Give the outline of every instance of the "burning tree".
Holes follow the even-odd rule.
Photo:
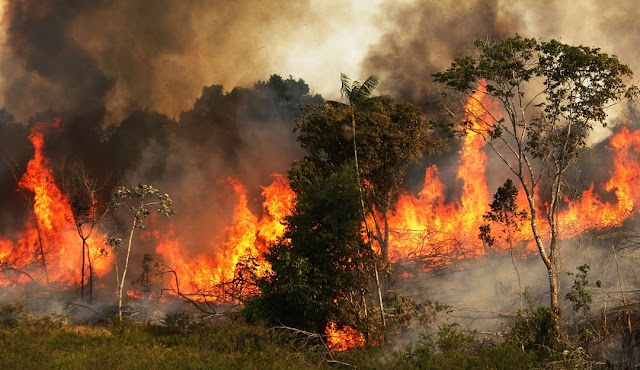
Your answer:
[[[617,57],[608,55],[595,48],[567,45],[555,40],[541,41],[514,36],[497,42],[476,41],[474,54],[454,61],[448,70],[434,74],[435,81],[444,85],[447,95],[464,104],[468,96],[477,101],[481,112],[466,112],[474,117],[474,125],[469,118],[463,121],[461,132],[473,132],[481,136],[518,180],[526,197],[530,225],[539,254],[546,267],[549,279],[550,305],[558,329],[560,325],[560,313],[557,251],[559,242],[558,215],[567,187],[565,175],[587,144],[587,139],[595,124],[606,125],[607,108],[624,97],[630,99],[638,95],[637,87],[627,85],[626,80],[632,76],[630,68],[618,61]],[[477,96],[488,96],[499,102],[503,112],[492,110]],[[540,223],[542,216],[548,223],[548,236],[544,235],[545,227]]]
[[[117,259],[115,264],[118,289],[118,317],[122,321],[122,314],[123,292],[124,283],[128,269],[134,234],[136,229],[146,229],[145,223],[151,212],[150,208],[152,207],[156,209],[158,213],[168,216],[173,215],[172,201],[168,194],[160,194],[156,188],[150,185],[139,184],[138,186],[130,188],[123,186],[119,187],[116,192],[111,203],[113,210],[125,205],[133,215],[133,217],[127,243],[127,247],[122,275],[118,271],[118,264]],[[116,252],[116,256],[120,255],[119,249],[122,239],[113,236],[109,236],[107,242]]]
[[[82,162],[75,162],[69,163],[63,162],[59,169],[59,175],[61,178],[62,190],[70,201],[71,212],[77,233],[81,240],[82,246],[82,257],[80,279],[81,300],[85,300],[85,286],[89,288],[89,302],[91,303],[93,298],[94,276],[94,263],[88,241],[95,234],[99,233],[99,226],[109,211],[109,207],[101,207],[100,203],[98,199],[98,194],[104,185],[98,186],[96,180],[92,179],[88,173],[85,166]],[[100,252],[105,250],[101,247]]]

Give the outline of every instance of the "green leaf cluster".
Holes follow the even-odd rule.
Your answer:
[[[402,192],[402,187],[407,168],[424,154],[434,152],[440,144],[433,139],[432,123],[426,120],[421,110],[412,104],[398,101],[388,96],[380,96],[358,101],[354,114],[357,125],[356,137],[360,175],[364,183],[365,179],[368,186],[363,186],[367,203],[375,205],[381,211],[389,210]],[[304,160],[311,163],[317,172],[330,173],[346,163],[352,163],[354,154],[352,145],[353,135],[351,128],[351,106],[331,102],[319,105],[311,105],[304,108],[296,121],[296,130],[300,144],[308,152]],[[293,182],[294,187],[304,186],[304,182]],[[293,166],[304,167],[308,164],[298,163]],[[308,168],[304,171],[314,171]]]
[[[322,333],[329,321],[358,326],[356,302],[366,293],[370,276],[368,270],[374,257],[372,251],[363,243],[358,193],[352,167],[344,166],[328,176],[317,178],[298,194],[298,200],[293,215],[287,218],[285,236],[271,246],[265,257],[272,267],[272,274],[257,281],[261,294],[247,304],[247,314],[255,319],[264,319],[272,324],[289,326],[304,330]]]

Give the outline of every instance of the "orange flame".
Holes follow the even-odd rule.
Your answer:
[[[325,332],[327,340],[327,344],[330,350],[339,352],[348,350],[352,348],[365,345],[365,339],[364,335],[348,325],[344,325],[342,328],[338,328],[337,322],[329,322],[326,328]]]
[[[574,203],[569,203],[566,211],[561,214],[563,236],[571,237],[589,229],[601,229],[619,226],[627,219],[635,213],[640,194],[640,189],[636,186],[640,179],[640,130],[631,133],[627,128],[623,128],[610,139],[611,150],[615,151],[614,160],[614,169],[609,180],[604,185],[604,189],[615,194],[618,202],[613,204],[602,201],[594,191],[594,183],[588,190],[584,191],[579,201]]]
[[[209,253],[205,253],[195,256],[190,256],[186,250],[181,247],[181,240],[175,237],[173,232],[166,235],[156,235],[158,242],[156,250],[165,260],[168,266],[175,270],[180,287],[172,286],[177,290],[187,291],[191,294],[207,292],[211,293],[210,288],[233,279],[236,265],[244,257],[252,257],[260,259],[268,244],[274,241],[284,233],[285,227],[283,223],[285,217],[290,215],[295,197],[284,176],[279,174],[272,174],[274,180],[272,184],[262,187],[263,205],[264,214],[260,219],[250,209],[245,187],[236,179],[230,178],[226,181],[233,190],[237,198],[237,202],[234,209],[231,225],[226,229],[227,239],[222,245],[210,244]],[[262,261],[258,273],[264,273],[268,268]]]
[[[486,177],[487,154],[483,151],[484,143],[483,138],[473,130],[481,129],[479,121],[491,122],[485,111],[492,103],[488,100],[483,84],[478,89],[467,101],[466,118],[472,128],[467,132],[461,149],[457,177],[463,183],[460,201],[450,204],[444,204],[444,184],[438,179],[438,168],[434,165],[426,169],[424,186],[417,197],[408,194],[400,197],[395,212],[390,212],[388,216],[390,232],[389,239],[389,257],[392,263],[411,256],[429,256],[435,260],[443,262],[451,257],[478,256],[485,252],[477,242],[478,227],[481,223],[483,213],[490,201],[489,192],[485,181]]]
[[[434,165],[427,168],[425,174],[425,185],[416,197],[409,194],[400,197],[395,210],[387,215],[390,227],[389,246],[390,261],[394,262],[413,257],[426,258],[432,261],[432,265],[446,264],[453,259],[479,256],[485,254],[485,249],[477,236],[479,227],[491,201],[486,183],[487,156],[484,151],[484,141],[473,131],[479,129],[478,120],[482,121],[485,128],[492,123],[491,117],[483,113],[487,108],[495,117],[497,106],[487,99],[482,83],[475,94],[467,100],[466,117],[471,126],[463,142],[457,174],[457,178],[463,182],[461,199],[451,204],[444,204],[445,187],[438,177],[438,168]],[[568,239],[588,230],[620,226],[623,222],[635,213],[640,195],[640,190],[636,185],[640,179],[640,131],[632,132],[624,128],[610,139],[611,149],[614,153],[614,168],[611,178],[604,185],[604,189],[615,194],[618,202],[608,203],[600,199],[594,190],[594,185],[584,191],[577,202],[566,199],[558,218],[561,238]],[[527,242],[532,249],[532,233],[529,227],[523,227],[514,237],[514,242]],[[529,209],[522,190],[517,202],[520,209]],[[549,225],[542,220],[539,225],[542,235],[549,235]],[[504,243],[496,248],[507,248]]]
[[[400,197],[394,211],[387,215],[390,232],[388,244],[390,261],[395,262],[414,257],[429,259],[434,266],[448,263],[455,259],[482,256],[486,250],[476,235],[491,198],[486,179],[488,160],[482,136],[474,132],[491,125],[491,117],[484,113],[487,108],[495,115],[498,110],[482,86],[467,100],[466,117],[470,128],[462,143],[456,177],[462,184],[460,199],[445,203],[446,187],[440,179],[437,165],[426,168],[424,186],[417,196],[406,194]],[[283,174],[274,174],[272,184],[262,187],[262,215],[252,212],[246,189],[239,180],[228,178],[226,182],[233,192],[236,200],[230,225],[226,228],[224,241],[204,241],[205,251],[199,253],[189,252],[183,236],[172,230],[164,233],[157,231],[150,234],[156,242],[156,251],[175,272],[175,278],[167,279],[167,284],[184,293],[199,294],[234,278],[236,264],[246,255],[258,259],[260,273],[265,273],[269,267],[259,258],[268,246],[284,234],[284,218],[290,214],[295,203],[295,195]],[[36,124],[28,137],[34,148],[34,155],[18,185],[33,194],[33,214],[14,240],[0,237],[0,264],[25,272],[38,281],[45,281],[41,260],[44,253],[49,280],[70,286],[78,282],[82,243],[77,234],[69,201],[56,185],[48,160],[43,153],[45,130],[59,128],[59,120],[52,124]],[[618,226],[635,213],[640,197],[640,189],[636,185],[640,179],[640,131],[631,132],[623,128],[610,139],[610,148],[614,153],[614,168],[609,179],[602,187],[618,200],[610,203],[599,197],[594,184],[576,201],[565,200],[559,219],[559,226],[562,238],[569,238],[587,230]],[[105,234],[95,233],[89,240],[89,252],[97,275],[102,276],[110,271],[113,259],[100,256],[99,246],[104,244]],[[531,241],[531,231],[524,226],[516,236],[516,242]],[[334,325],[326,330],[330,339],[339,330]],[[13,280],[22,283],[29,281],[28,277],[17,274]],[[541,221],[542,234],[548,234],[548,225]],[[519,205],[524,204],[521,191]]]
[[[25,272],[37,280],[61,283],[71,286],[79,281],[82,252],[82,244],[74,225],[74,218],[69,201],[57,186],[47,158],[43,155],[44,139],[44,131],[50,128],[58,129],[61,121],[57,120],[53,124],[41,123],[34,125],[28,138],[34,147],[34,156],[28,163],[26,171],[18,183],[20,187],[33,193],[33,217],[26,222],[25,229],[18,234],[17,242],[14,243],[6,239],[0,239],[0,261],[19,271]],[[98,246],[104,244],[105,235],[94,234],[87,241],[94,272],[100,277],[108,272],[113,260],[102,255]],[[25,282],[25,275],[17,282]],[[44,267],[46,267],[46,276],[43,275]]]

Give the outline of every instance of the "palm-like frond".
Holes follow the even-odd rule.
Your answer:
[[[378,84],[379,80],[377,76],[371,75],[363,84],[357,81],[353,81],[346,75],[343,72],[341,75],[341,94],[343,98],[347,98],[352,106],[353,105],[360,103],[369,97]]]
[[[350,78],[345,74],[341,72],[341,97],[350,100],[350,98],[352,90],[352,82]]]
[[[376,88],[379,82],[378,76],[372,75],[364,81],[358,89],[358,93],[359,97],[364,98],[366,98],[370,96],[375,88]]]

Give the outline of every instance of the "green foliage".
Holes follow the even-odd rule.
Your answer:
[[[367,203],[373,204],[382,211],[390,209],[402,191],[402,186],[407,167],[424,154],[434,151],[438,144],[431,140],[431,123],[425,120],[420,109],[412,104],[399,102],[389,97],[383,96],[368,99],[354,112],[357,123],[356,134],[359,166],[361,178],[367,180],[367,186],[363,186]],[[299,134],[298,139],[303,148],[307,150],[306,162],[312,163],[314,170],[327,174],[336,171],[340,166],[353,161],[352,134],[349,129],[351,125],[351,114],[349,106],[329,102],[324,104],[305,107],[296,121],[296,130]]]
[[[10,328],[0,326],[0,369],[94,369],[101,368],[128,369],[221,369],[240,368],[263,369],[284,368],[297,369],[321,368],[324,358],[315,354],[296,351],[288,346],[280,337],[260,326],[254,326],[228,321],[220,323],[201,323],[186,330],[164,330],[162,325],[121,324],[117,327],[66,326],[54,321],[28,321]]]
[[[373,75],[367,78],[362,84],[357,81],[352,81],[346,74],[342,73],[341,76],[341,92],[342,98],[347,98],[351,106],[359,105],[369,98],[375,88],[377,87],[379,80],[377,76]]]
[[[24,320],[26,317],[25,309],[25,305],[24,301],[17,301],[9,303],[0,306],[0,325],[9,326],[13,326]]]
[[[476,91],[482,82],[486,87],[486,94],[498,100],[505,112],[504,118],[481,122],[481,128],[474,130],[481,134],[490,142],[497,141],[511,144],[511,151],[521,162],[525,153],[533,158],[556,163],[555,170],[561,175],[577,156],[579,149],[586,145],[586,139],[595,122],[606,126],[607,108],[624,98],[630,99],[638,96],[638,87],[626,83],[633,75],[629,67],[619,62],[617,57],[608,55],[597,48],[566,45],[556,40],[542,41],[517,36],[497,41],[475,41],[476,54],[455,60],[448,70],[434,74],[434,80],[442,84],[451,91],[458,92],[467,96]],[[512,165],[512,171],[522,174],[523,169]],[[489,112],[491,117],[495,118],[494,112]]]
[[[368,270],[374,256],[372,251],[366,247],[362,239],[358,194],[352,169],[344,166],[340,171],[315,181],[307,186],[303,192],[299,194],[294,214],[287,218],[285,236],[270,247],[264,258],[271,264],[273,274],[257,281],[262,295],[247,303],[247,315],[255,319],[265,319],[271,324],[281,324],[309,331],[323,333],[328,322],[332,320],[358,326],[352,310],[354,300],[358,301],[366,291],[370,275]]]
[[[512,343],[484,343],[477,338],[477,333],[473,331],[460,329],[457,324],[445,324],[440,326],[436,338],[426,335],[422,335],[416,344],[407,350],[396,354],[396,358],[389,364],[390,368],[441,369],[525,369],[531,368],[536,364],[533,354],[522,350]]]
[[[394,319],[389,319],[388,327],[391,331],[395,326],[399,330],[404,330],[415,323],[421,326],[427,327],[434,323],[439,315],[447,315],[451,313],[451,307],[445,304],[428,300],[421,302],[416,302],[403,296],[394,294],[387,297],[385,310],[389,316]]]
[[[590,265],[584,264],[577,267],[578,273],[567,273],[569,277],[574,277],[574,281],[570,292],[566,293],[565,299],[572,302],[574,311],[577,312],[582,310],[585,315],[590,310],[592,301],[592,297],[589,291],[590,283],[588,279],[588,273],[590,269]],[[599,281],[595,284],[600,285]]]
[[[110,325],[98,326],[66,325],[54,317],[26,318],[10,326],[0,325],[0,369],[83,369],[87,368],[148,369],[202,368],[213,369],[245,368],[256,369],[315,369],[334,368],[339,364],[365,369],[478,369],[591,368],[595,362],[589,360],[582,348],[570,349],[555,347],[555,352],[541,344],[526,348],[512,335],[515,330],[522,332],[523,326],[517,321],[504,341],[490,342],[471,330],[462,329],[456,324],[444,323],[434,335],[423,334],[410,346],[392,349],[388,347],[363,347],[340,353],[327,353],[326,347],[303,341],[289,331],[267,329],[260,325],[249,325],[240,321],[228,319],[212,322],[210,317],[182,312],[167,314],[163,324],[159,325],[113,321]],[[521,314],[529,320],[548,321],[549,309],[533,309]],[[533,325],[527,324],[526,330],[532,330]]]
[[[153,207],[157,212],[169,217],[174,213],[172,207],[172,200],[168,194],[160,194],[158,189],[151,185],[139,184],[137,186],[129,188],[121,186],[117,189],[110,204],[113,209],[117,209],[124,206],[134,215],[134,227],[142,229],[146,229],[145,221],[149,216]]]
[[[520,223],[527,218],[527,212],[523,210],[518,210],[516,203],[518,192],[511,179],[507,179],[503,185],[498,188],[497,192],[493,195],[494,200],[490,205],[490,211],[486,213],[483,217],[486,221],[497,223],[503,226],[503,233],[507,242],[512,243],[511,233],[520,230]],[[490,246],[494,245],[495,239],[491,233],[491,228],[489,223],[480,226],[480,231],[479,238]]]
[[[461,133],[471,130],[484,139],[519,182],[527,197],[530,224],[539,254],[547,270],[550,290],[550,306],[555,317],[556,333],[560,331],[560,315],[558,265],[558,252],[559,228],[557,224],[558,211],[568,188],[566,173],[587,144],[587,139],[595,124],[606,125],[607,108],[623,99],[631,99],[638,96],[639,88],[629,83],[633,74],[629,67],[619,62],[618,58],[601,52],[598,48],[566,45],[556,40],[542,41],[516,36],[496,41],[475,41],[475,54],[454,61],[449,69],[433,75],[435,81],[443,85],[447,95],[464,105],[471,96],[475,110],[465,109],[465,118],[460,129]],[[551,232],[548,238],[543,238],[538,220],[538,209],[543,209]],[[480,235],[490,241],[490,228],[484,225]],[[545,204],[540,204],[537,193],[539,189]],[[493,103],[486,102],[488,96]]]
[[[554,351],[560,349],[560,344],[558,340],[559,336],[553,312],[547,307],[542,306],[535,308],[530,308],[524,311],[519,312],[511,328],[505,335],[508,341],[516,344],[524,350],[534,352],[546,358]]]

